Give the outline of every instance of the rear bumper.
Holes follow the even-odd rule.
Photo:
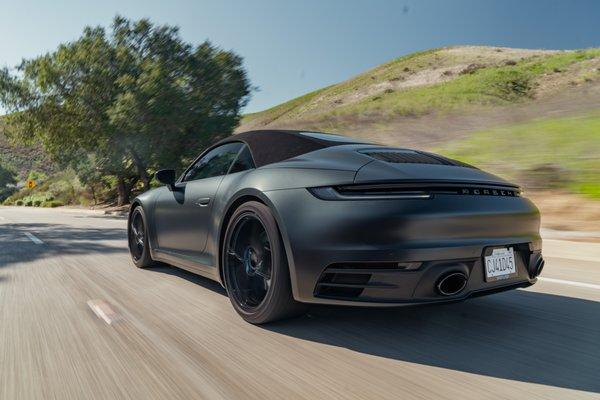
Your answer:
[[[478,295],[532,285],[536,280],[534,268],[537,258],[541,256],[541,240],[539,234],[539,211],[529,200],[522,198],[502,198],[453,195],[438,195],[428,200],[328,201],[317,199],[304,188],[266,192],[275,210],[286,248],[294,297],[299,301],[307,303],[373,306],[387,306],[455,301]],[[517,275],[509,279],[487,283],[484,278],[483,257],[486,252],[498,246],[512,246],[516,251]],[[454,271],[463,272],[468,278],[465,288],[454,296],[444,296],[435,291],[436,282],[445,274]]]

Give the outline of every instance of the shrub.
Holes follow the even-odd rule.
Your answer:
[[[24,205],[24,201],[22,200],[17,200],[15,203],[16,206],[22,206]]]
[[[572,174],[563,166],[555,164],[546,163],[546,164],[537,165],[527,170],[529,187],[546,189],[549,188],[561,188],[566,186],[572,181]]]
[[[61,201],[57,200],[50,200],[42,203],[42,207],[53,208],[57,207],[64,206],[64,205]]]
[[[507,101],[514,101],[524,97],[530,97],[534,88],[533,78],[531,74],[517,70],[511,70],[507,71],[498,71],[492,84],[496,96]]]
[[[39,171],[31,170],[28,175],[28,179],[36,181],[38,184],[46,180],[49,177],[43,172]]]
[[[24,201],[24,205],[29,207],[33,205],[33,201],[31,199],[27,199],[25,200]]]
[[[477,71],[481,69],[485,68],[485,65],[477,63],[472,63],[474,64],[469,64],[466,68],[462,69],[459,73],[460,75],[473,74]]]
[[[42,201],[38,199],[37,200],[33,200],[33,206],[38,207],[40,207],[42,203]]]

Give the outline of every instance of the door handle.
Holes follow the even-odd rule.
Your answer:
[[[199,206],[204,207],[210,204],[210,198],[206,197],[207,198],[199,198],[196,202],[195,204]]]

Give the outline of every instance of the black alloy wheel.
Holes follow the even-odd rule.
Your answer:
[[[288,265],[278,228],[270,209],[262,203],[248,202],[239,207],[232,216],[228,225],[222,250],[225,286],[234,308],[248,322],[259,324],[295,315],[303,310],[302,305],[294,300],[292,296]]]
[[[239,218],[227,248],[228,268],[233,296],[240,306],[249,311],[256,309],[264,300],[272,282],[272,256],[270,244],[265,228],[255,214],[248,212]]]
[[[137,267],[141,268],[150,266],[152,263],[148,246],[148,241],[145,215],[142,208],[138,205],[133,211],[130,216],[128,226],[128,241],[130,253],[133,262]]]

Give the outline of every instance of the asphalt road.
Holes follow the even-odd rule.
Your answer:
[[[548,239],[543,245],[547,260],[544,279],[532,287],[450,305],[377,310],[346,308],[315,308],[305,317],[261,327],[251,326],[237,317],[220,285],[169,266],[140,271],[132,266],[126,248],[125,220],[89,212],[0,207],[0,399],[334,399],[354,398],[359,399],[600,399],[600,244]],[[88,304],[99,305],[105,319],[99,318]]]

